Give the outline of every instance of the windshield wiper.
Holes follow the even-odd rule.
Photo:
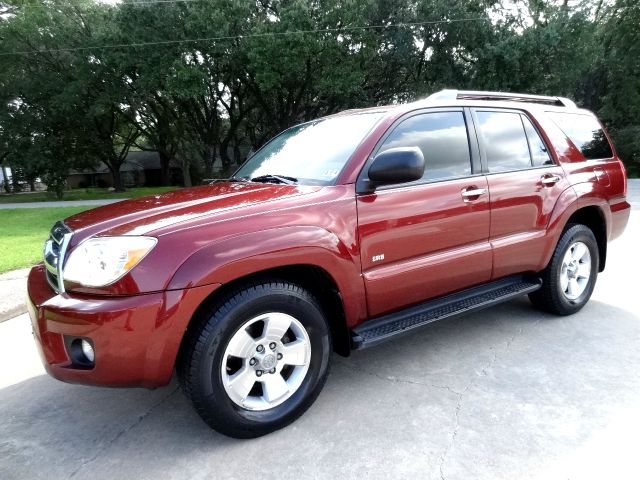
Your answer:
[[[294,177],[282,175],[277,175],[267,174],[251,178],[251,182],[264,182],[266,183],[273,182],[291,185],[297,185],[298,179]]]
[[[228,179],[229,182],[247,182],[251,181],[247,178],[245,177],[235,177],[233,176]]]

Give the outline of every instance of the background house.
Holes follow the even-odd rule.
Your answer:
[[[120,169],[125,188],[147,186],[161,186],[161,176],[160,159],[158,153],[154,151],[130,151]],[[67,180],[68,188],[80,188],[95,187],[104,188],[113,187],[113,181],[111,173],[104,163],[100,163],[93,169],[71,170]],[[170,166],[170,172],[171,184],[178,184],[182,183],[182,173],[179,167]]]
[[[124,188],[143,187],[153,187],[162,185],[159,153],[155,151],[130,151],[120,169]],[[99,163],[93,168],[71,170],[67,178],[67,189],[92,187],[105,188],[113,187],[113,179],[111,173],[104,163]],[[241,163],[250,155],[252,149],[248,142],[240,142],[239,144],[229,146],[228,153],[229,157]],[[170,185],[183,185],[183,173],[177,161],[169,167]],[[225,178],[230,173],[224,169],[219,152],[217,152],[213,163],[213,178]],[[191,166],[192,181],[196,184],[203,180],[211,180],[202,178],[204,167],[193,162]],[[238,165],[234,162],[231,168],[235,170]]]

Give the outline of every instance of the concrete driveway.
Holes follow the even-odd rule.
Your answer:
[[[62,384],[45,375],[38,359],[25,315],[0,324],[0,478],[157,479],[171,478],[220,479],[380,478],[461,479],[640,479],[640,292],[638,284],[640,232],[640,183],[632,183],[634,209],[626,235],[611,245],[607,269],[601,276],[590,304],[575,316],[560,318],[533,311],[526,297],[461,319],[436,323],[408,337],[354,354],[347,360],[334,355],[332,372],[318,401],[299,421],[279,432],[257,440],[239,441],[221,436],[205,427],[174,383],[156,391],[95,388]]]

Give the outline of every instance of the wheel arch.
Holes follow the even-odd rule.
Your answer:
[[[333,350],[341,356],[349,356],[351,349],[349,331],[347,324],[344,305],[341,293],[334,278],[324,268],[310,264],[295,264],[271,268],[238,277],[222,285],[205,298],[196,309],[190,320],[182,337],[178,353],[178,363],[184,354],[185,348],[193,332],[197,330],[200,324],[199,320],[228,297],[247,286],[270,281],[282,281],[296,284],[310,292],[317,300],[328,321],[332,338]]]
[[[572,224],[582,224],[589,228],[593,233],[596,239],[598,245],[599,261],[598,271],[601,272],[604,270],[606,264],[607,248],[607,227],[605,214],[599,206],[595,205],[587,205],[579,208],[570,216],[565,225],[563,232],[567,230]]]

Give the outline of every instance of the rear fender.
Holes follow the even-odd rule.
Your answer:
[[[600,210],[605,224],[606,238],[609,238],[611,231],[611,210],[609,204],[606,199],[596,190],[591,182],[582,182],[574,185],[562,193],[557,202],[549,222],[547,229],[547,237],[548,241],[546,242],[542,268],[544,268],[548,263],[562,234],[572,215],[579,210],[586,207],[596,207]]]
[[[549,262],[566,224],[570,218],[577,209],[577,204],[578,196],[573,188],[569,187],[560,194],[557,200],[548,222],[546,230],[546,239],[540,270],[544,269]]]

